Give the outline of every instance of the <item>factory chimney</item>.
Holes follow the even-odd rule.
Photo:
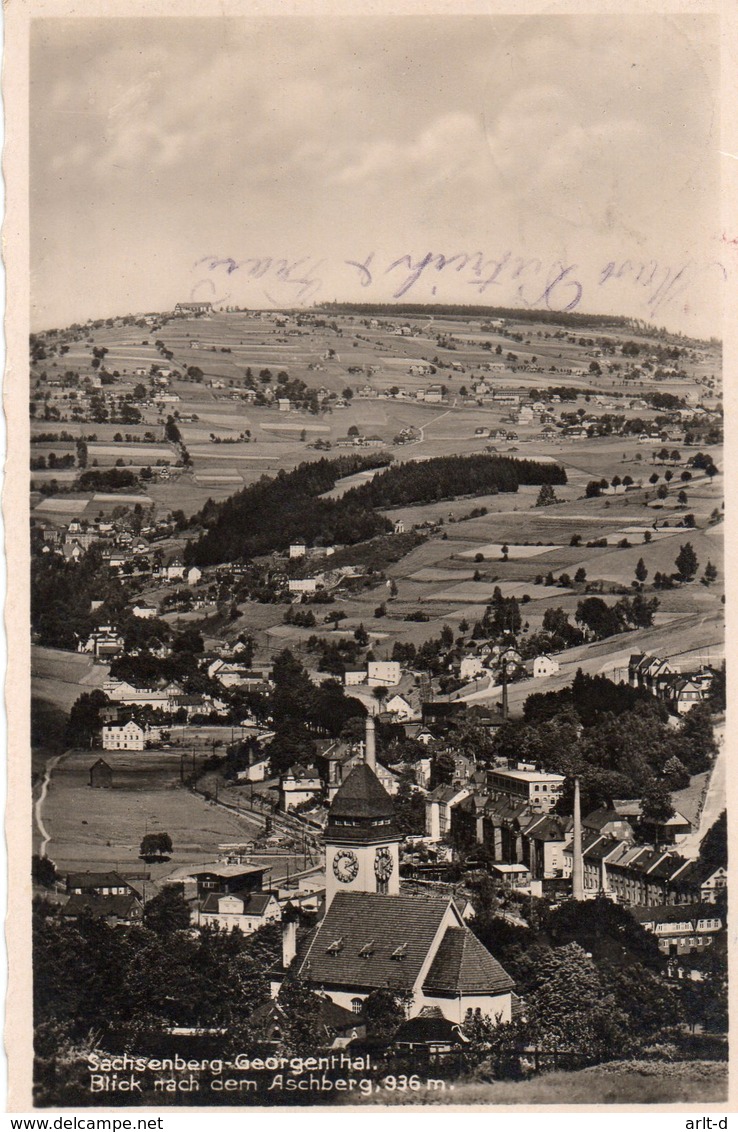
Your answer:
[[[572,846],[573,861],[572,872],[572,895],[574,900],[580,901],[584,900],[583,875],[582,841],[580,786],[579,779],[575,777],[574,783],[573,841]]]
[[[508,700],[507,666],[507,661],[503,659],[502,668],[502,688],[501,709],[501,713],[503,720],[507,720],[509,711]]]
[[[372,771],[376,772],[376,745],[375,722],[372,714],[367,714],[366,720],[365,743],[365,752],[364,759],[365,763]]]

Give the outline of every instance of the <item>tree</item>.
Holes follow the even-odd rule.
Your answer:
[[[666,485],[662,483],[657,490],[657,498],[661,500],[666,499],[668,495],[668,489]]]
[[[663,769],[664,783],[669,791],[681,790],[687,787],[690,782],[690,775],[688,770],[677,756],[672,756],[665,764]]]
[[[190,925],[190,909],[183,895],[182,886],[168,884],[154,897],[147,903],[144,909],[144,922],[146,926],[160,936],[167,936],[175,931],[188,929]]]
[[[597,639],[602,639],[613,635],[621,631],[622,626],[616,609],[608,605],[603,599],[596,597],[590,597],[579,602],[575,615],[575,620],[580,624],[584,624]]]
[[[621,1051],[627,1023],[621,1012],[616,1010],[613,998],[608,992],[593,961],[576,942],[542,952],[538,959],[533,989],[528,998],[532,1032],[538,1044],[562,1050],[584,1051],[593,1061],[602,1060]]]
[[[558,500],[555,495],[554,489],[551,484],[545,483],[541,486],[536,502],[536,507],[542,507],[549,506],[558,502]]]
[[[681,490],[678,494],[678,503],[682,506],[686,506],[688,502],[688,496],[685,490]]]
[[[700,843],[699,854],[700,864],[706,868],[712,870],[722,867],[727,867],[727,815],[724,809],[720,816],[707,832]]]
[[[675,812],[667,785],[654,777],[646,784],[641,801],[641,815],[643,821],[661,824],[673,817]]]
[[[321,1019],[323,999],[311,989],[309,984],[291,969],[284,980],[277,1000],[284,1012],[284,1023],[282,1035],[282,1041],[285,1051],[292,1055],[312,1055],[325,1041],[325,1033]]]
[[[641,585],[645,582],[648,575],[648,570],[642,557],[641,557],[638,562],[635,569],[635,576],[637,580]]]
[[[89,693],[83,693],[72,707],[65,731],[65,742],[68,746],[77,747],[89,747],[98,738],[102,724],[101,719],[101,710],[111,702],[101,689],[96,689]]]
[[[386,988],[380,988],[371,992],[364,1001],[362,1011],[366,1027],[367,1037],[380,1041],[389,1042],[400,1025],[405,1019],[408,1007],[412,998],[411,993],[396,992]]]
[[[57,873],[56,868],[51,858],[34,855],[32,859],[32,878],[35,884],[48,888],[52,888],[57,878]]]
[[[441,751],[432,759],[431,768],[430,788],[434,789],[439,785],[448,785],[452,783],[455,772],[455,761],[453,755],[447,751]]]
[[[395,814],[395,820],[398,830],[405,836],[425,833],[425,805],[424,796],[421,791],[413,789],[407,780],[402,780],[397,792],[393,799]]]
[[[718,574],[717,568],[709,560],[705,568],[703,578],[702,580],[704,584],[708,586],[716,581]]]
[[[381,711],[389,693],[389,688],[382,686],[378,686],[373,688],[373,695],[377,702]]]
[[[698,570],[699,564],[696,554],[690,542],[680,546],[680,550],[675,562],[680,580],[687,582],[693,579]]]
[[[577,584],[582,584],[586,581],[587,573],[585,567],[579,567],[575,573],[574,578],[574,582]]]
[[[155,833],[145,834],[141,842],[139,855],[144,859],[160,858],[173,852],[173,846],[169,834],[163,832]]]

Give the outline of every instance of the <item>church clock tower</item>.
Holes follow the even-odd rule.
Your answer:
[[[326,846],[326,910],[338,891],[397,895],[399,891],[399,848],[400,835],[396,829],[394,807],[390,796],[378,780],[374,767],[374,720],[368,716],[365,755],[365,762],[355,767],[336,793],[329,812],[325,838]]]

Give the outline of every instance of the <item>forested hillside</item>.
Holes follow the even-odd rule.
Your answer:
[[[282,473],[247,487],[218,506],[211,504],[192,521],[207,527],[199,539],[187,545],[187,561],[207,566],[286,549],[298,537],[310,543],[356,544],[392,529],[390,522],[375,509],[428,502],[461,496],[516,491],[520,484],[565,484],[566,471],[557,464],[479,454],[468,456],[443,457],[395,465],[337,499],[320,499],[339,479],[360,470],[381,466],[387,462],[387,456],[344,457],[302,464],[290,473]]]

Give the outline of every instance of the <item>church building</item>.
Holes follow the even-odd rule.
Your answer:
[[[447,1020],[461,1025],[475,1016],[503,1022],[511,1021],[513,980],[470,930],[452,896],[404,895],[400,890],[398,833],[392,799],[376,776],[374,721],[368,716],[364,762],[355,768],[337,791],[330,808],[326,833],[326,911],[323,919],[298,948],[296,922],[287,918],[283,923],[283,971],[273,981],[273,995],[278,994],[284,973],[294,960],[301,976],[338,1005],[360,1015],[364,1000],[372,991],[386,987],[410,994],[409,1018],[436,1006]]]

